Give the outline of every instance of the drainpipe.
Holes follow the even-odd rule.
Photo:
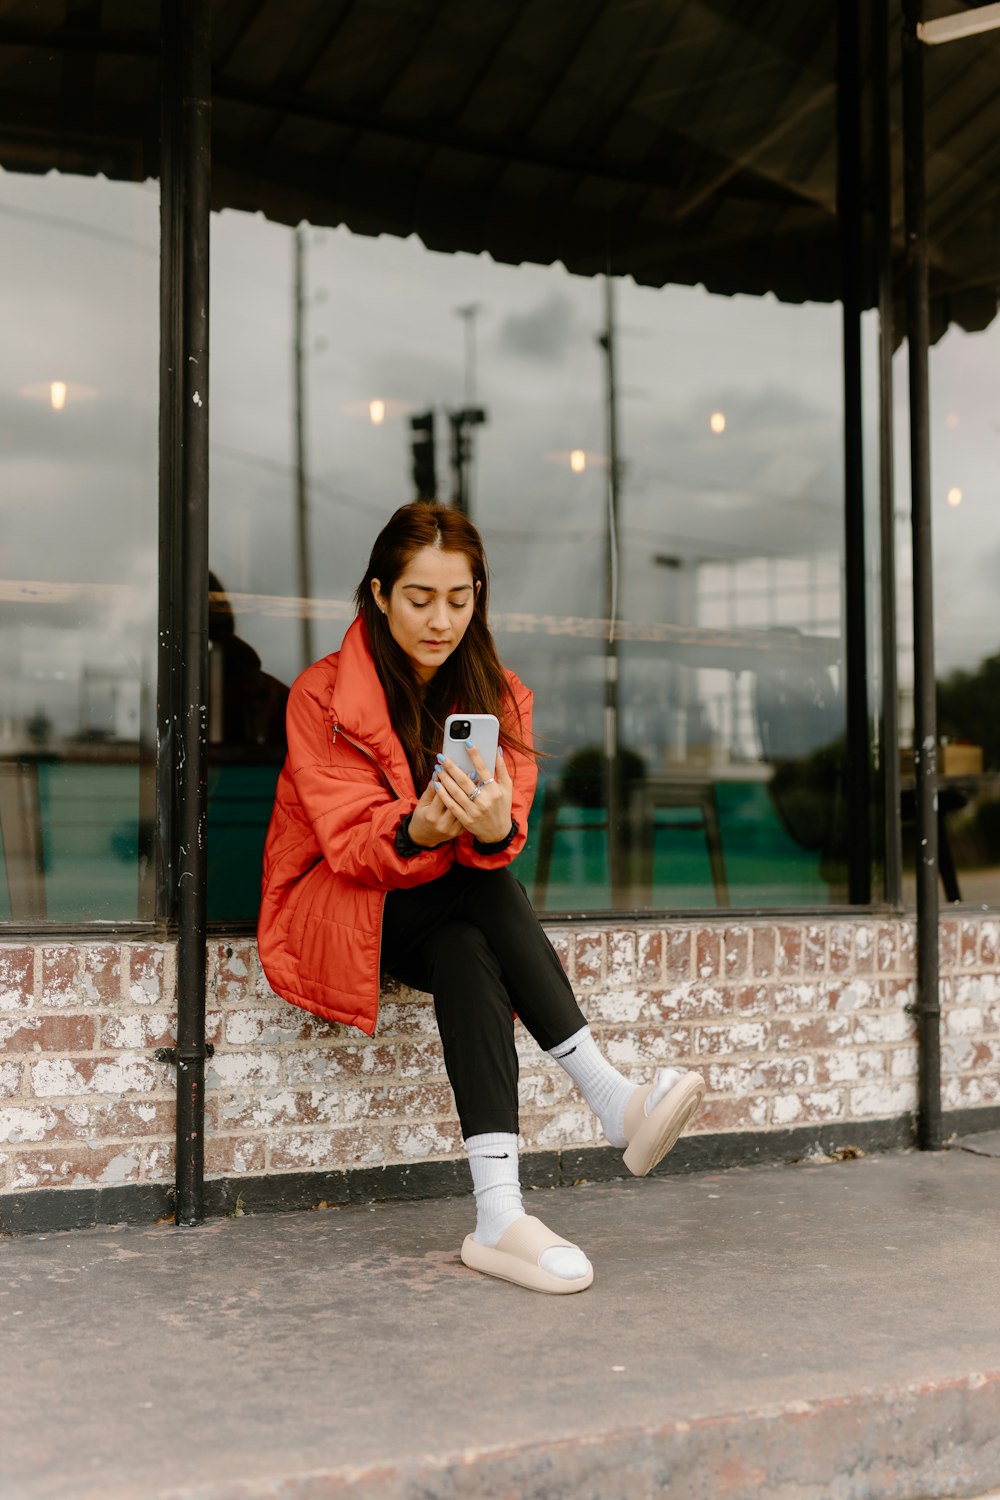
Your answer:
[[[882,754],[882,803],[884,858],[884,900],[893,909],[902,906],[902,875],[897,661],[897,607],[895,539],[895,489],[893,439],[893,371],[894,323],[892,245],[892,156],[891,149],[890,0],[876,0],[870,15],[871,92],[873,157],[874,231],[879,322],[879,510]]]
[[[161,714],[161,793],[174,792],[173,817],[165,830],[170,846],[164,861],[166,914],[177,921],[177,1046],[159,1054],[176,1065],[176,1224],[191,1225],[203,1219],[205,1022],[207,767],[208,533],[208,328],[211,167],[210,138],[211,78],[209,0],[178,0],[162,9],[163,158],[162,189],[165,307],[162,331],[165,346],[162,436],[173,442],[161,455],[168,514],[163,524],[170,551],[164,584],[171,637],[161,649],[162,697],[171,707],[169,727]],[[168,792],[166,775],[175,782]]]
[[[917,983],[915,1010],[919,1050],[917,1139],[921,1150],[941,1150],[940,1047],[937,741],[931,517],[928,357],[929,337],[929,251],[926,210],[924,56],[917,29],[922,20],[923,0],[903,0],[902,61],[902,101],[906,258],[906,301],[909,381],[915,707],[914,752],[916,786]]]
[[[845,618],[847,779],[848,855],[848,895],[851,905],[867,905],[871,898],[871,769],[867,635],[867,580],[866,575],[861,316],[864,303],[860,0],[840,0],[837,10],[838,32],[837,99],[838,153],[838,215],[840,235],[843,348],[843,422],[845,558]]]

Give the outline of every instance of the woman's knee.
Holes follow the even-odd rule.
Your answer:
[[[456,971],[463,975],[485,970],[497,975],[500,970],[499,960],[484,932],[471,921],[461,919],[449,923],[440,928],[434,935],[431,959],[435,975],[443,971]]]

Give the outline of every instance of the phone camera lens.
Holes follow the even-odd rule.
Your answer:
[[[457,720],[452,723],[450,734],[452,739],[461,741],[468,740],[471,735],[471,722],[467,720]]]

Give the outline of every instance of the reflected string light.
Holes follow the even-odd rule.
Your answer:
[[[385,398],[368,398],[356,400],[346,404],[341,409],[345,414],[353,418],[362,419],[369,425],[377,427],[396,419],[410,415],[415,409],[411,403],[387,397]]]
[[[958,507],[962,503],[963,497],[963,492],[961,488],[957,487],[951,487],[947,493],[947,501],[949,505],[954,508]]]
[[[73,381],[55,380],[43,380],[19,388],[19,394],[31,400],[45,403],[54,411],[62,411],[71,403],[75,406],[79,403],[88,401],[98,396],[96,387]]]
[[[547,451],[544,456],[546,462],[568,467],[574,475],[583,475],[592,469],[606,468],[608,463],[607,455],[599,452],[581,449]]]
[[[713,434],[720,435],[725,432],[726,426],[726,418],[724,413],[720,411],[715,411],[710,415],[709,422],[710,428]]]

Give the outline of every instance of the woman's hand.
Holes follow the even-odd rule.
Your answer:
[[[463,826],[438,796],[433,780],[428,785],[416,806],[409,823],[409,836],[412,842],[423,848],[429,848],[458,836],[463,830]]]
[[[476,770],[478,785],[450,759],[439,757],[436,778],[437,795],[454,818],[478,840],[485,844],[503,841],[510,831],[513,784],[503,758],[502,751],[498,751],[495,774],[492,776],[477,749],[470,744],[467,750]]]

